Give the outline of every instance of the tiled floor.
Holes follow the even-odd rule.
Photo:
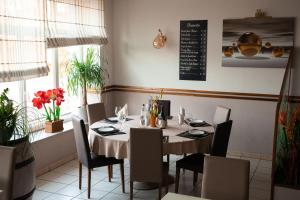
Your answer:
[[[86,183],[87,183],[86,173],[87,169],[83,169],[83,190],[78,190],[78,163],[74,160],[48,173],[38,177],[37,182],[37,189],[34,195],[34,200],[52,200],[87,199]],[[114,176],[111,183],[108,182],[107,173],[107,167],[97,168],[92,171],[92,182],[91,199],[114,200],[129,199],[129,167],[128,160],[126,160],[125,169],[126,192],[124,195],[121,190],[119,166],[114,166]],[[268,200],[270,195],[271,179],[271,161],[262,160],[243,157],[240,159],[247,159],[251,161],[250,176],[251,174],[250,191],[250,200]],[[185,173],[181,175],[180,180],[179,193],[195,196],[200,196],[201,192],[201,178],[199,178],[197,187],[193,188],[192,183],[192,173],[186,170]],[[149,190],[145,191],[139,190],[134,190],[134,199],[156,199],[157,195],[157,190]],[[175,175],[175,161],[183,157],[171,155],[170,168],[170,174]],[[169,191],[174,192],[174,184],[169,186]]]

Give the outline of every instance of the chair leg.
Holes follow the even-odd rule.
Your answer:
[[[88,169],[88,199],[90,199],[91,187],[91,169]]]
[[[125,193],[125,189],[124,174],[124,163],[120,163],[120,170],[121,174],[122,188],[122,192]]]
[[[108,179],[110,183],[111,181],[111,167],[112,166],[108,165]]]
[[[167,161],[168,165],[170,161],[170,156],[171,155],[167,154]]]
[[[161,198],[161,193],[162,183],[159,183],[158,192],[158,200],[162,199]]]
[[[184,153],[183,156],[184,159],[187,155],[187,153]],[[185,169],[183,169],[183,173],[185,173]]]
[[[169,180],[170,179],[166,178],[166,186],[165,184],[166,195],[168,193],[169,185]],[[168,175],[167,176],[168,178]]]
[[[180,172],[180,168],[179,167],[177,168],[176,166],[176,172],[175,187],[175,193],[178,193],[179,182]]]
[[[110,165],[110,169],[111,173],[109,174],[111,174],[111,178],[113,178],[113,165]]]
[[[197,186],[196,185],[198,178],[198,174],[195,170],[194,172],[193,177],[193,186]]]
[[[82,185],[82,163],[79,162],[79,188],[81,191]]]
[[[130,181],[130,200],[133,200],[133,181]]]

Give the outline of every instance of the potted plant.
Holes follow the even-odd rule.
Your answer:
[[[9,90],[5,89],[0,96],[0,145],[11,146],[16,148],[16,163],[14,171],[15,175],[13,190],[13,199],[32,199],[32,196],[35,189],[35,160],[34,156],[29,139],[30,134],[30,127],[28,121],[28,117],[26,114],[28,110],[20,105],[16,105],[7,95]]]
[[[32,99],[33,106],[39,109],[44,108],[45,112],[46,123],[45,124],[45,132],[51,133],[61,131],[63,130],[63,121],[60,117],[60,106],[61,104],[64,100],[64,90],[61,88],[55,88],[57,89],[53,89],[45,91],[39,91],[35,94],[35,98]],[[50,104],[53,106],[46,106],[46,104]]]
[[[80,115],[86,119],[87,93],[88,89],[93,89],[101,93],[101,91],[105,84],[105,76],[107,73],[104,68],[104,59],[99,59],[99,57],[93,48],[88,48],[85,59],[82,61],[79,60],[75,54],[73,60],[70,60],[70,65],[67,66],[68,82],[67,88],[70,93],[74,95],[78,95],[78,90],[79,92],[81,88],[82,96],[82,106],[80,110]]]

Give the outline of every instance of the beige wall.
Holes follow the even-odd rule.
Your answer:
[[[274,17],[299,17],[300,0],[288,0],[284,1],[278,0],[229,0],[225,1],[219,0],[114,0],[109,2],[112,14],[108,25],[110,30],[111,60],[111,68],[112,72],[111,83],[119,85],[174,88],[236,92],[278,94],[280,89],[283,76],[283,69],[241,68],[225,68],[221,66],[222,27],[223,19],[250,17],[254,15],[256,9],[261,8]],[[167,96],[172,102],[172,113],[176,115],[179,105],[183,105],[202,119],[211,121],[216,105],[224,105],[233,108],[232,117],[234,124],[229,150],[236,151],[263,154],[271,154],[272,150],[275,102],[225,99],[218,99],[197,97]],[[179,26],[180,20],[188,20],[191,19],[208,19],[207,73],[207,82],[193,81],[179,81]],[[149,95],[125,92],[112,92],[107,100],[110,107],[108,111],[112,113],[112,106],[129,103],[130,114],[138,114],[141,106],[146,100]],[[152,48],[152,42],[157,33],[158,28],[161,28],[168,38],[166,47],[159,50]],[[300,45],[299,36],[299,21],[296,19],[296,38],[295,42],[297,49]],[[295,86],[295,94],[300,95],[299,87]],[[300,76],[300,71],[296,67],[295,73]],[[300,56],[295,61],[298,66]],[[299,81],[293,85],[300,85]]]
[[[275,17],[299,17],[300,1],[296,0],[229,0],[225,1],[219,0],[113,0],[113,58],[114,62],[113,69],[113,79],[114,84],[140,86],[177,88],[239,92],[265,93],[278,94],[283,75],[283,69],[245,68],[237,68],[221,67],[221,54],[222,41],[223,19],[253,17],[257,8],[261,8],[267,11],[271,15]],[[179,81],[179,26],[180,20],[187,20],[190,19],[208,19],[208,25],[207,68],[207,82],[193,81]],[[168,38],[166,48],[158,50],[152,47],[152,42],[157,33],[158,28],[161,28]],[[299,21],[297,21],[296,28],[296,32],[299,35],[300,30]],[[296,37],[296,46],[299,47],[300,43],[299,37]],[[299,63],[300,56],[298,56],[297,63]],[[296,92],[300,96],[300,90]]]
[[[229,144],[229,151],[234,152],[245,153],[246,156],[266,156],[271,155],[272,151],[274,116],[276,103],[272,103],[264,101],[233,100],[229,99],[207,98],[191,97],[183,96],[165,95],[164,98],[171,100],[171,114],[176,117],[179,111],[179,106],[183,106],[186,110],[187,113],[192,113],[193,117],[199,118],[212,123],[213,116],[217,105],[223,105],[232,108],[231,119],[234,121]],[[128,102],[129,108],[129,114],[137,114],[140,112],[141,106],[148,98],[150,94],[146,94],[125,92],[114,92],[112,97],[115,105],[123,105]]]

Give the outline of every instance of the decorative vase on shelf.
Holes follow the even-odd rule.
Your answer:
[[[54,121],[46,121],[45,124],[45,132],[50,133],[58,132],[63,130],[63,121],[61,118],[60,120]]]
[[[151,115],[150,120],[150,127],[156,127],[156,118],[157,120],[156,116]]]

